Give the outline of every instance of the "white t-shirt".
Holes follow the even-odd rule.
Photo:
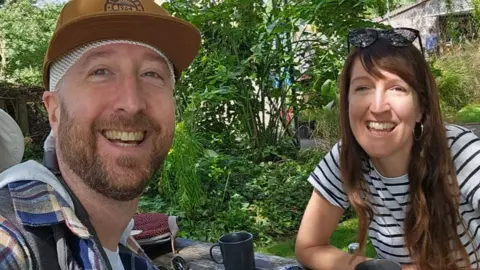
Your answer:
[[[376,214],[370,225],[368,234],[377,252],[377,256],[403,264],[412,262],[405,246],[404,237],[404,219],[409,203],[409,183],[407,175],[394,178],[388,178],[381,175],[370,161],[364,176],[370,188],[373,200],[372,205]],[[480,212],[479,208],[480,192],[480,140],[474,133],[467,129],[456,125],[446,125],[448,143],[457,172],[457,177],[461,191],[459,211],[478,252],[480,240]],[[339,164],[339,144],[337,143],[333,148],[321,161],[312,173],[308,180],[331,204],[345,209],[350,205],[342,183],[340,179]],[[459,224],[457,231],[469,255],[472,265],[476,262],[474,248],[468,243],[469,239],[464,230],[463,225]]]
[[[113,269],[116,270],[125,270],[119,254],[119,249],[117,246],[117,250],[114,252],[106,248],[103,248]],[[131,219],[125,230],[122,235],[120,240],[120,244],[125,245],[126,245],[128,238],[129,237],[134,226],[134,221],[135,220]]]
[[[112,269],[117,270],[125,270],[123,264],[119,255],[119,249],[117,248],[116,252],[110,251],[109,249],[105,248],[104,249],[104,250],[107,256],[112,267]]]

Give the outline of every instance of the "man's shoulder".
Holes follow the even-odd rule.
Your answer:
[[[21,233],[12,221],[1,215],[0,216],[0,269],[32,269],[32,265],[30,260],[29,251],[26,242],[23,237]]]

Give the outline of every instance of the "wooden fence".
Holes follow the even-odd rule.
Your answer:
[[[30,135],[31,128],[30,119],[33,115],[29,115],[29,105],[37,104],[41,104],[41,94],[44,90],[41,88],[11,88],[13,87],[5,88],[0,88],[0,108],[8,113],[13,117],[20,127],[24,135],[26,136]]]

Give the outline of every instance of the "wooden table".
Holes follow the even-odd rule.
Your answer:
[[[212,244],[210,243],[198,242],[180,238],[176,238],[176,242],[177,254],[174,254],[180,256],[188,262],[191,270],[224,270],[223,265],[217,264],[210,259],[209,251]],[[255,255],[256,265],[257,269],[264,269],[281,270],[288,266],[299,265],[296,260],[276,256],[272,256],[256,253]],[[155,265],[170,268],[171,259],[172,259],[174,255],[171,251],[168,244],[160,247],[148,247],[144,249],[152,259]],[[214,253],[215,258],[221,259],[221,256],[219,248],[215,248],[213,253]]]

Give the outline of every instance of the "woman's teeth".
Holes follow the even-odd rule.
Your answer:
[[[390,122],[377,122],[369,121],[367,122],[367,126],[370,130],[387,131],[391,131],[395,126],[395,124]]]

